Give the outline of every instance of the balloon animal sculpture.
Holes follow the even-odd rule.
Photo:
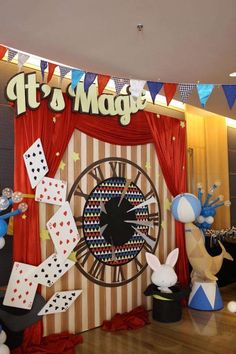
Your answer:
[[[8,213],[2,214],[0,214],[0,249],[4,248],[5,242],[4,236],[6,235],[7,231],[7,224],[5,220],[12,216],[14,216],[20,214],[24,212],[28,209],[28,206],[25,202],[21,203],[23,199],[23,194],[20,192],[14,192],[9,188],[5,188],[2,192],[2,196],[0,196],[0,213],[15,203],[20,203],[17,209]]]
[[[221,242],[219,240],[219,244],[222,250],[220,255],[213,257],[208,254],[205,245],[205,238],[203,232],[206,229],[210,228],[214,220],[213,216],[215,216],[217,208],[223,205],[230,206],[230,201],[217,203],[219,201],[221,201],[222,197],[218,197],[210,202],[210,198],[212,197],[214,191],[219,185],[219,183],[214,183],[212,187],[208,191],[205,202],[202,201],[203,192],[202,187],[198,184],[198,199],[194,194],[184,193],[179,195],[174,198],[172,202],[171,209],[173,215],[175,219],[185,224],[185,239],[187,255],[190,263],[193,269],[191,275],[192,281],[217,281],[216,275],[221,267],[224,259],[233,260],[230,254],[225,249]]]

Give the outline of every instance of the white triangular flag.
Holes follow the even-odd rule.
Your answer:
[[[143,89],[146,82],[147,81],[141,80],[135,80],[131,79],[130,82],[130,91],[132,96],[137,98],[138,97],[139,97]]]
[[[29,58],[30,56],[26,54],[22,53],[19,52],[18,55],[18,71],[20,71],[22,67],[26,62]]]

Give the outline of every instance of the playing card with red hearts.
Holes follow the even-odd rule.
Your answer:
[[[47,223],[47,227],[53,242],[60,261],[64,261],[70,254],[78,242],[80,238],[73,216],[70,206],[69,202],[66,202],[53,216]]]
[[[25,309],[31,309],[32,307],[37,288],[38,284],[37,282],[33,282],[31,278],[32,273],[36,270],[37,267],[23,263],[15,262],[14,264],[8,284],[3,303],[3,305]]]
[[[65,203],[66,197],[67,183],[68,182],[48,177],[44,177],[36,187],[35,200],[39,202],[42,202],[50,204],[58,205],[62,205]]]

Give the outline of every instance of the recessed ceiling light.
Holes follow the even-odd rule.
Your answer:
[[[231,77],[236,77],[236,72],[233,72],[228,75]]]

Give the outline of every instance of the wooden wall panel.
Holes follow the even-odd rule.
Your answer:
[[[73,333],[78,333],[99,326],[105,319],[109,320],[117,312],[123,313],[132,309],[139,305],[144,304],[149,310],[151,307],[151,300],[143,295],[143,292],[150,282],[151,271],[148,267],[140,276],[133,281],[123,286],[113,288],[100,286],[92,282],[82,275],[76,267],[74,267],[50,288],[42,287],[42,293],[47,299],[55,292],[70,289],[82,289],[83,293],[71,308],[66,313],[54,315],[49,315],[44,317],[44,325],[45,335],[68,330]],[[165,207],[166,203],[166,198],[171,199],[170,195],[167,189],[155,152],[154,146],[150,144],[139,146],[117,146],[102,142],[92,138],[76,130],[71,139],[67,149],[62,159],[65,164],[64,170],[59,169],[57,173],[56,178],[67,180],[69,191],[76,177],[92,162],[107,157],[120,157],[129,159],[141,166],[149,175],[154,182],[159,195],[161,207],[164,228],[161,228],[161,232],[159,242],[156,253],[160,258],[163,261],[170,250],[174,248],[175,244],[174,237],[174,223],[170,213]],[[59,207],[40,204],[40,228],[45,230],[47,221]],[[55,251],[51,240],[41,241],[42,249],[43,260]],[[84,205],[84,201],[74,203],[73,197],[70,203],[72,209],[77,215],[82,213]],[[74,151],[80,154],[80,159],[74,162],[72,157]],[[132,271],[132,264],[130,263],[127,268],[128,273]],[[142,190],[147,192],[147,185],[141,185]],[[130,168],[128,171],[128,177],[132,178],[132,172]],[[145,168],[146,162],[150,163],[150,168]],[[87,186],[83,184],[82,189],[86,190]]]

